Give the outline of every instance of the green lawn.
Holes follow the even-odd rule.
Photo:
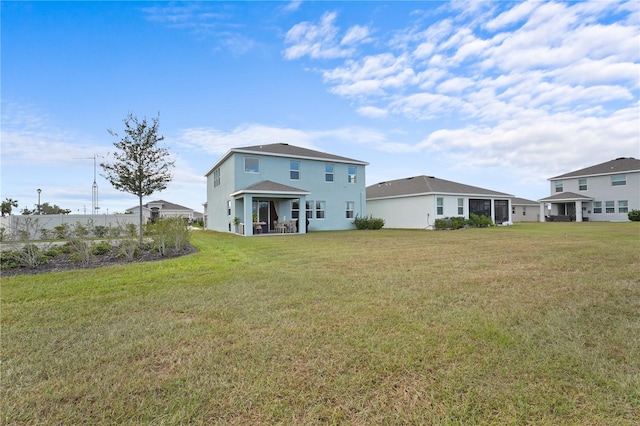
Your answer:
[[[329,232],[249,238],[203,231],[192,234],[199,253],[160,262],[2,279],[1,413],[5,424],[520,424],[635,424],[640,416],[640,223],[536,223],[489,229],[449,231],[414,231],[396,230]]]

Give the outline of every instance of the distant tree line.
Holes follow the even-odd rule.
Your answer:
[[[67,214],[71,213],[71,209],[64,209],[55,204],[51,205],[47,202],[45,202],[36,207],[32,210],[26,207],[22,209],[20,213],[23,215],[44,215],[63,214]],[[1,202],[1,215],[4,217],[12,214],[14,208],[18,208],[18,201],[10,198],[6,198],[5,200]]]

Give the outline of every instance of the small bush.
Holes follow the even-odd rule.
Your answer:
[[[451,229],[461,229],[467,224],[467,220],[464,217],[461,216],[457,217],[450,217],[452,218],[447,217],[442,219],[436,219],[434,223],[434,227],[436,230]]]
[[[94,225],[93,232],[96,238],[103,238],[107,235],[109,230],[107,227],[99,225],[95,226]]]
[[[111,251],[112,247],[109,242],[103,241],[92,246],[91,251],[94,255],[98,255],[98,256],[107,254]]]
[[[635,209],[628,212],[628,216],[629,220],[634,221],[640,221],[640,210]]]
[[[481,228],[493,226],[493,221],[488,216],[471,213],[470,216],[468,223],[470,226],[475,227]]]
[[[68,224],[64,223],[54,227],[53,233],[55,238],[57,239],[61,239],[63,240],[68,238],[70,232],[70,228]]]
[[[370,230],[381,229],[384,225],[385,221],[381,218],[374,218],[371,216],[366,217],[362,217],[356,216],[353,223],[357,227],[355,228],[359,230],[372,229]]]

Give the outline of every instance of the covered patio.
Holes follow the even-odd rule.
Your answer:
[[[589,208],[593,198],[570,192],[564,192],[538,200],[540,204],[540,222],[567,222],[572,221],[579,222],[588,221],[588,216],[584,215],[590,213]],[[550,205],[550,210],[546,209],[546,205]]]
[[[230,194],[234,198],[236,216],[240,219],[240,223],[236,232],[246,236],[274,234],[289,234],[293,233],[302,234],[306,233],[306,197],[311,193],[301,189],[265,180]]]

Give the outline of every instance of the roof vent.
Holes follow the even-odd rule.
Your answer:
[[[433,176],[426,176],[428,177],[426,178],[435,179],[435,177]]]
[[[627,158],[625,157],[619,157],[614,160],[623,160]]]

